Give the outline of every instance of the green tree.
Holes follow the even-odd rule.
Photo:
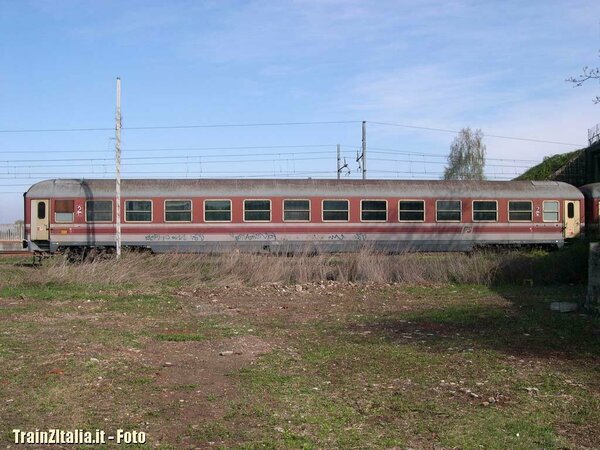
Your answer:
[[[473,131],[468,127],[462,129],[451,144],[447,167],[445,169],[443,178],[446,180],[485,180],[484,172],[485,162],[486,147],[483,141],[483,132],[479,129]]]

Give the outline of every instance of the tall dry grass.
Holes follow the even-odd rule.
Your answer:
[[[151,285],[163,283],[183,283],[192,286],[208,283],[233,285],[238,284],[253,285],[272,282],[287,284],[315,282],[330,280],[342,282],[407,283],[413,284],[436,283],[461,283],[489,285],[499,283],[520,283],[525,279],[531,279],[538,283],[577,283],[585,280],[585,268],[586,254],[581,250],[569,250],[549,253],[537,251],[476,252],[471,254],[455,253],[413,253],[389,255],[366,249],[359,252],[344,254],[318,254],[298,253],[291,256],[229,252],[217,255],[201,254],[164,254],[156,255],[133,253],[125,253],[120,260],[106,259],[74,264],[64,257],[54,257],[28,276],[27,283],[91,283],[114,284],[129,283]]]

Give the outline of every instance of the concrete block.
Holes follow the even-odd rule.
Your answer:
[[[590,244],[588,278],[588,290],[586,298],[585,307],[588,311],[597,313],[600,312],[600,243],[596,242]]]

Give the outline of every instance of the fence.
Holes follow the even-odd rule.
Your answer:
[[[24,231],[24,224],[0,224],[0,241],[20,241],[23,239]]]

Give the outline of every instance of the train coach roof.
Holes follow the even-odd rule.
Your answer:
[[[592,184],[588,184],[581,187],[580,188],[581,191],[585,194],[594,198],[600,198],[600,183],[594,183]]]
[[[251,197],[268,196],[358,196],[381,197],[394,196],[408,198],[434,197],[507,198],[559,198],[580,199],[582,195],[577,188],[565,183],[550,181],[455,181],[429,180],[342,180],[308,179],[303,180],[275,179],[246,180],[232,179],[126,179],[122,181],[122,197],[172,197],[177,198],[197,196],[204,197],[243,196]],[[26,195],[30,197],[81,197],[90,198],[115,197],[115,179],[53,179],[39,182],[30,187]]]

